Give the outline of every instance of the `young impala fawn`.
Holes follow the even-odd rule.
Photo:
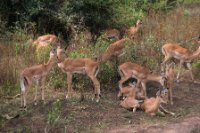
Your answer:
[[[136,97],[138,90],[139,89],[135,87],[137,86],[129,84],[129,87],[123,87],[120,91],[118,95],[118,97],[122,95],[122,94],[126,94],[126,97],[124,97],[120,104],[123,108],[128,109],[132,109],[133,112],[135,112],[138,107],[139,109],[140,105],[138,100],[136,100]]]
[[[162,46],[162,52],[165,57],[164,60],[161,65],[162,65],[162,70],[163,70],[167,62],[172,58],[174,58],[180,60],[180,61],[177,77],[177,81],[179,81],[179,80],[181,69],[184,63],[185,63],[190,72],[190,75],[193,82],[194,78],[193,76],[191,63],[193,59],[197,58],[200,54],[200,45],[199,47],[196,51],[192,52],[191,52],[187,49],[184,48],[180,46],[175,44],[168,43]]]
[[[149,81],[154,81],[158,82],[163,86],[161,87],[166,88],[166,84],[167,80],[165,76],[163,75],[158,75],[152,74],[150,70],[137,64],[129,62],[127,62],[122,64],[118,67],[118,71],[121,77],[121,80],[119,82],[119,88],[121,88],[123,87],[123,83],[129,79],[129,78],[133,78],[137,79],[137,87],[139,87],[140,82],[141,84],[144,92],[145,97],[147,96],[146,91],[146,83]]]
[[[67,77],[68,91],[66,97],[67,98],[71,96],[72,94],[73,89],[72,88],[72,77],[74,73],[86,74],[86,75],[90,77],[91,81],[92,80],[95,87],[95,92],[96,102],[99,102],[100,96],[100,83],[96,77],[99,71],[99,62],[96,62],[88,58],[80,58],[76,59],[68,58],[65,57],[64,50],[59,47],[57,49],[57,53],[59,61],[58,66],[64,73],[67,73]]]
[[[46,78],[49,72],[53,66],[57,61],[58,60],[57,57],[56,52],[55,50],[50,52],[50,57],[47,63],[45,64],[41,64],[30,67],[24,69],[21,73],[20,83],[22,96],[21,101],[21,106],[25,108],[26,108],[26,98],[28,90],[31,86],[34,81],[38,84],[36,85],[42,84],[42,99],[45,104],[44,93],[44,84],[46,80]],[[35,104],[37,104],[37,86],[36,88],[34,102],[35,100]]]
[[[132,91],[136,91],[136,99],[141,99],[139,100],[145,99],[144,94],[143,90],[142,92],[139,88],[137,88],[135,83],[133,84],[134,83],[129,83],[129,85],[120,89],[118,95],[117,94],[118,98],[122,98],[123,99],[131,95],[132,93]]]
[[[165,112],[166,113],[173,115],[175,114],[173,113],[168,111],[162,107],[161,103],[165,103],[165,105],[168,101],[168,91],[169,90],[165,89],[161,91],[161,95],[159,90],[156,94],[157,95],[156,98],[152,97],[152,98],[145,99],[141,106],[141,109],[144,110],[144,111],[152,116],[153,116],[158,112],[162,114],[163,116]],[[160,110],[161,108],[163,111],[163,112]]]

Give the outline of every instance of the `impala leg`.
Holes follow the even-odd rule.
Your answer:
[[[169,92],[168,99],[170,100],[170,104],[173,105],[173,98],[172,94],[173,96],[172,91],[172,85],[171,84],[173,83],[170,83],[169,91],[168,94]]]
[[[66,97],[66,99],[70,97],[72,94],[72,73],[67,73],[67,77],[68,91]]]
[[[146,83],[145,82],[141,82],[141,83],[144,93],[145,98],[147,98],[146,85]]]
[[[193,76],[191,63],[187,63],[187,66],[190,72],[191,80],[193,81],[194,80],[194,76]]]
[[[178,72],[177,77],[177,81],[179,81],[180,74],[181,70],[182,67],[184,62],[182,61],[180,61]]]
[[[166,64],[169,60],[171,57],[172,56],[166,55],[165,56],[164,60],[161,64],[161,72],[164,72],[166,65]]]
[[[34,105],[37,105],[37,96],[39,84],[39,80],[37,80],[36,83],[35,94],[34,101]]]
[[[44,93],[45,85],[46,77],[43,77],[41,83],[42,81],[42,100],[45,105],[46,101],[45,103]]]
[[[93,82],[94,86],[95,86],[95,90],[96,102],[99,102],[100,98],[100,83],[94,75],[88,75]]]
[[[162,109],[164,113],[169,114],[173,116],[176,114],[174,113],[169,111],[165,109],[164,110],[164,106],[163,108],[161,104],[160,106],[160,109]]]
[[[26,102],[27,90],[24,92],[23,93],[23,104],[24,102],[23,107],[26,108]]]

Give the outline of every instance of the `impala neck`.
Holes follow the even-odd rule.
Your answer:
[[[160,97],[161,98],[160,96],[156,96],[155,102],[154,105],[155,108],[159,108],[161,101]]]
[[[65,57],[66,58],[64,54],[60,53],[59,52],[57,56],[58,56],[59,63],[64,61]]]
[[[193,59],[199,56],[200,54],[200,48],[197,49],[197,50],[193,52],[190,56],[190,59]]]
[[[48,72],[49,71],[50,71],[53,66],[55,62],[53,58],[50,58],[46,64],[44,64]]]

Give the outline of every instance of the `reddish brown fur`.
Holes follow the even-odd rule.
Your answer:
[[[52,34],[47,34],[49,35],[43,35],[38,37],[33,43],[34,47],[35,45],[36,47],[37,52],[41,47],[45,47],[49,45],[49,44],[53,44],[53,45],[58,41],[58,37]]]
[[[61,69],[63,72],[67,73],[67,74],[68,92],[66,98],[71,95],[73,90],[72,87],[72,75],[75,73],[87,74],[93,82],[95,87],[95,97],[97,94],[97,102],[99,101],[100,97],[100,84],[97,78],[96,77],[98,73],[99,67],[99,63],[92,60],[88,58],[81,58],[75,59],[69,58],[65,58],[63,54],[63,49],[59,48],[57,50],[57,54],[60,61],[60,63],[58,63],[58,65]]]
[[[163,87],[165,87],[165,83],[166,79],[165,77],[158,75],[154,75],[150,73],[152,72],[148,69],[137,64],[129,62],[125,62],[127,63],[122,64],[118,67],[119,73],[121,77],[121,80],[119,82],[119,88],[122,88],[122,84],[127,80],[132,77],[132,78],[136,78],[137,80],[137,86],[138,88],[140,83],[141,83],[144,91],[145,93],[145,98],[146,96],[146,82],[149,81],[156,81],[160,83]]]
[[[102,62],[105,62],[112,59],[114,57],[118,57],[124,54],[125,53],[124,48],[125,48],[124,44],[126,40],[127,42],[128,38],[124,38],[122,39],[117,41],[109,45],[109,46],[106,51],[103,55],[102,58]]]
[[[163,113],[159,110],[160,106],[161,103],[165,103],[169,102],[167,100],[168,96],[167,93],[163,93],[162,91],[161,95],[157,95],[156,98],[152,97],[152,98],[145,99],[144,102],[143,104],[142,102],[141,109],[143,110],[147,113],[153,116],[153,114],[154,116],[156,112],[160,112]]]
[[[189,50],[184,48],[179,45],[175,44],[168,43],[162,46],[162,52],[165,57],[163,62],[162,65],[162,70],[163,68],[168,61],[172,58],[174,58],[180,60],[179,70],[177,76],[177,80],[179,79],[180,75],[180,71],[184,63],[186,63],[187,66],[190,71],[190,75],[192,80],[194,80],[193,73],[192,75],[192,70],[191,61],[196,58],[200,55],[200,47],[195,51],[194,52],[190,52]]]
[[[21,106],[27,107],[26,106],[26,97],[28,89],[30,88],[33,82],[33,81],[37,81],[39,84],[40,80],[42,84],[42,99],[44,102],[44,85],[46,78],[47,75],[53,66],[56,61],[57,57],[55,52],[53,53],[51,52],[50,56],[49,61],[45,64],[36,65],[31,67],[25,68],[21,73],[21,78],[20,82],[22,91],[23,101],[23,106],[22,104],[22,100],[21,102]],[[36,102],[37,98],[37,89],[36,87],[36,92],[34,101]]]

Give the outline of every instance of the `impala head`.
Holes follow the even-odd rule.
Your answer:
[[[163,103],[167,104],[168,102],[168,89],[165,89],[161,91],[159,90],[156,94],[156,96],[159,96],[161,101],[161,103]]]

